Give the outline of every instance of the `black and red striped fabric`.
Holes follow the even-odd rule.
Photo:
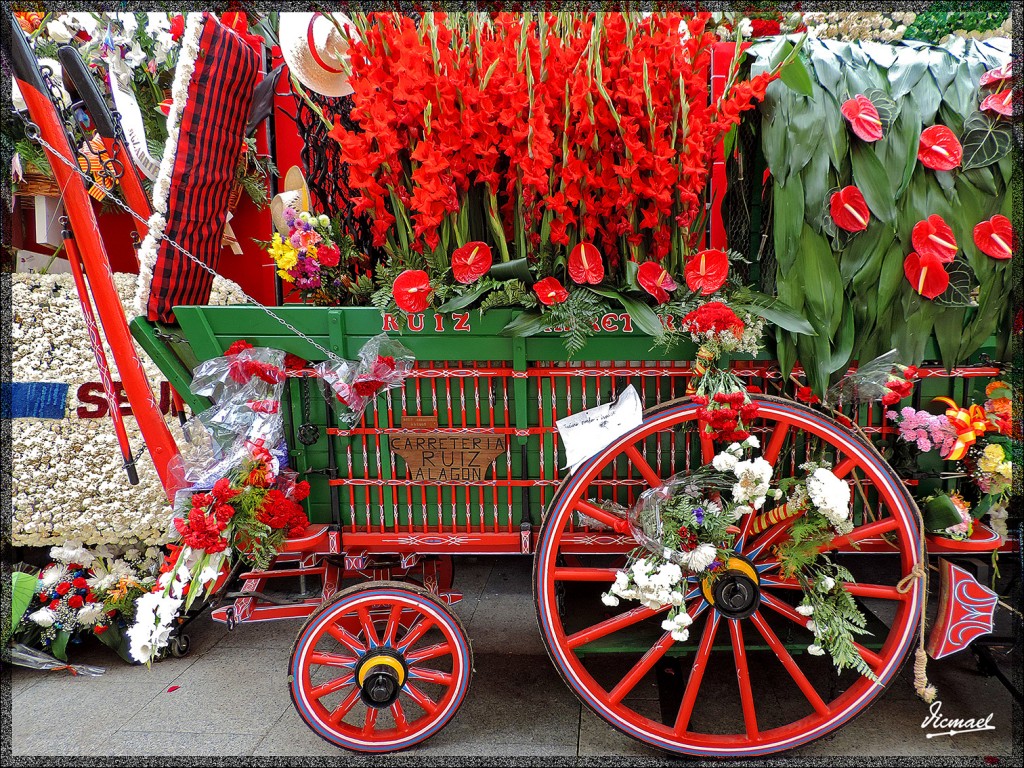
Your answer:
[[[210,14],[205,14],[199,52],[181,118],[166,215],[165,239],[161,241],[153,274],[147,313],[149,319],[169,323],[174,321],[172,308],[177,305],[204,304],[209,300],[213,276],[166,242],[168,237],[213,269],[217,267],[235,172],[259,69],[258,55],[245,41]]]

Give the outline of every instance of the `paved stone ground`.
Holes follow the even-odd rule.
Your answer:
[[[192,653],[184,659],[168,659],[148,669],[125,665],[102,646],[82,649],[81,661],[105,665],[107,673],[94,679],[14,668],[12,674],[13,755],[130,755],[343,756],[306,727],[293,710],[286,682],[287,661],[299,624],[291,621],[239,627],[231,634],[204,616],[191,626]],[[466,595],[456,609],[468,630],[475,653],[475,673],[467,701],[447,728],[406,756],[630,756],[660,759],[663,755],[617,732],[586,710],[553,669],[538,633],[530,588],[530,560],[523,558],[461,558],[457,563],[455,587]],[[999,681],[978,675],[970,651],[930,664],[930,678],[939,688],[945,716],[967,718],[993,714],[994,731],[927,739],[920,726],[928,710],[913,694],[909,666],[871,709],[831,736],[788,754],[793,757],[864,756],[1007,757],[1020,750],[1020,711]],[[649,685],[646,694],[656,704],[656,689]]]

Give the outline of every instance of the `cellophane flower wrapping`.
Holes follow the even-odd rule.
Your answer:
[[[415,355],[402,344],[389,338],[386,334],[380,334],[370,339],[360,350],[358,361],[326,361],[314,366],[317,375],[329,386],[335,397],[345,408],[339,415],[339,419],[351,427],[358,423],[369,406],[381,392],[403,386],[415,363]]]
[[[284,369],[285,352],[276,349],[254,347],[203,362],[196,368],[190,389],[194,394],[211,398],[214,402],[213,406],[192,418],[187,425],[188,441],[181,446],[181,474],[192,488],[207,487],[251,455],[253,445],[267,449],[284,466],[287,456],[282,412],[280,406],[286,380]]]
[[[106,667],[82,664],[69,664],[54,657],[42,651],[20,643],[15,643],[8,650],[10,662],[15,665],[38,670],[66,670],[75,675],[99,676],[105,673]]]

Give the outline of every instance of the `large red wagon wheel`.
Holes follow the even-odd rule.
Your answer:
[[[832,462],[834,473],[851,483],[857,503],[854,531],[834,540],[834,561],[854,569],[858,551],[890,551],[886,567],[860,574],[847,588],[870,613],[882,616],[870,637],[860,636],[859,652],[877,677],[877,682],[850,670],[838,676],[828,657],[816,658],[805,650],[814,640],[805,618],[794,609],[801,596],[797,582],[781,577],[771,546],[784,539],[791,520],[754,534],[749,515],[734,548],[756,571],[758,584],[736,605],[710,604],[694,576],[687,587],[687,601],[693,621],[688,641],[677,643],[660,625],[669,605],[655,610],[625,601],[615,609],[602,606],[598,598],[616,575],[596,556],[587,567],[585,552],[635,547],[626,524],[599,502],[638,494],[683,468],[709,462],[715,448],[695,432],[698,405],[686,400],[669,404],[645,418],[643,424],[586,462],[557,490],[541,530],[535,562],[534,585],[540,627],[550,655],[561,675],[586,705],[615,728],[650,745],[681,754],[720,757],[764,755],[802,745],[831,732],[865,709],[896,675],[912,646],[923,601],[920,580],[898,588],[920,557],[916,507],[900,480],[868,442],[819,412],[779,398],[756,397],[760,410],[753,431],[760,439],[764,458],[775,466],[776,478],[797,475],[810,450]],[[649,692],[656,665],[681,655],[681,701],[669,711],[652,701]],[[601,530],[576,528],[581,515],[607,524]]]
[[[341,747],[360,752],[380,753],[402,750],[431,737],[450,721],[466,696],[472,671],[472,653],[469,640],[457,616],[430,591],[400,582],[372,582],[345,589],[308,618],[294,645],[289,668],[291,697],[300,716],[321,737]]]

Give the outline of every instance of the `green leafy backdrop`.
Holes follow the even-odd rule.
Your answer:
[[[930,338],[935,338],[942,363],[948,368],[970,357],[991,335],[1007,336],[1011,273],[1009,261],[996,261],[976,249],[972,228],[997,213],[1011,217],[1012,134],[1008,123],[979,112],[979,79],[984,72],[1006,63],[1007,55],[991,43],[959,39],[943,47],[908,41],[895,45],[808,40],[803,53],[812,81],[800,90],[777,81],[770,86],[761,110],[760,143],[773,185],[773,224],[777,293],[782,300],[801,311],[817,331],[816,337],[777,331],[776,354],[787,374],[798,359],[819,394],[855,360],[867,360],[896,347],[907,364],[922,362]],[[903,261],[912,250],[910,235],[913,225],[933,214],[941,215],[953,230],[961,251],[951,268],[953,289],[934,303],[916,294],[904,276]],[[964,164],[953,172],[934,172],[916,160],[921,130],[936,123],[948,126],[964,145]],[[828,213],[829,194],[852,183],[862,191],[872,215],[866,232],[848,233],[836,228]],[[852,134],[840,111],[841,104],[861,93],[874,101],[886,130],[882,140],[865,143]],[[785,43],[779,39],[751,47],[753,74],[766,69]]]

